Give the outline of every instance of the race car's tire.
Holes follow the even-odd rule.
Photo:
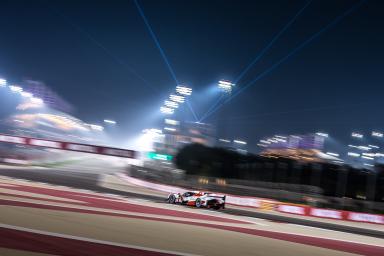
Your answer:
[[[198,208],[200,208],[202,206],[201,199],[199,198],[197,198],[195,202],[195,206]]]
[[[175,204],[176,200],[176,197],[174,195],[170,195],[168,199],[168,202],[171,204]]]

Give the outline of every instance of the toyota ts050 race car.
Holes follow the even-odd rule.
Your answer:
[[[190,192],[186,192],[182,194],[180,193],[173,193],[169,195],[167,201],[172,204],[181,204],[191,206],[195,206],[198,208],[212,208],[217,210],[220,209],[224,209],[225,207],[225,202],[226,196],[217,195],[212,193],[197,191],[194,191]]]

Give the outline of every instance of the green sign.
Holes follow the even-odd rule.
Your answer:
[[[168,161],[172,161],[173,157],[173,156],[165,154],[161,154],[153,152],[148,152],[147,157],[150,159],[159,160]]]

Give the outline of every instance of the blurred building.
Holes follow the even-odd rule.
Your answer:
[[[154,151],[166,154],[175,155],[179,149],[188,144],[195,143],[201,144],[207,146],[213,146],[215,142],[215,131],[214,127],[210,124],[203,123],[197,122],[182,122],[171,120],[165,119],[165,127],[163,130],[163,136],[158,140],[154,142]]]
[[[304,135],[292,135],[284,136],[276,135],[272,137],[260,140],[261,145],[268,149],[302,149],[306,150],[313,149],[322,150],[324,146],[324,137],[320,136],[316,134],[308,134]]]
[[[343,163],[343,161],[336,156],[327,154],[322,152],[324,148],[324,137],[316,134],[308,134],[304,135],[292,135],[284,136],[276,135],[272,137],[261,139],[259,145],[265,149],[261,153],[262,156],[273,157],[282,157],[289,158],[302,161],[317,162],[322,162]]]
[[[50,88],[43,83],[43,82],[31,80],[24,80],[21,84],[25,91],[32,93],[35,97],[42,99],[47,107],[67,113],[72,113],[74,109],[73,106],[66,101],[60,96]]]
[[[4,115],[0,124],[1,132],[23,136],[27,136],[57,140],[73,141],[86,143],[91,142],[101,142],[105,139],[102,132],[91,125],[86,123],[72,115],[74,108],[66,101],[49,87],[42,82],[31,80],[26,80],[16,84],[21,88],[17,93],[10,90],[3,90],[3,97],[10,102],[7,110]]]

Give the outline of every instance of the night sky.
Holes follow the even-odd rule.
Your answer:
[[[161,125],[159,108],[176,84],[133,1],[10,1],[0,0],[0,75],[14,82],[27,78],[43,81],[76,108],[74,115],[87,122],[99,122],[106,118],[116,119],[119,124],[115,131],[125,140],[142,129]],[[382,117],[384,88],[384,1],[367,1],[275,69],[229,102],[217,112],[204,120],[226,128],[219,131],[224,137],[245,139],[253,146],[261,137],[279,133],[283,134],[315,132],[319,130],[327,132],[333,137],[346,141],[351,131],[369,132],[373,129],[384,130],[384,121]],[[296,13],[305,5],[307,1],[166,1],[144,0],[139,3],[160,43],[179,82],[193,87],[194,92],[190,103],[200,118],[220,96],[213,88],[219,79],[234,80]],[[236,85],[238,90],[271,66],[301,43],[360,1],[326,1],[314,0],[260,60]],[[193,115],[186,108],[180,110],[186,119],[194,121]]]

